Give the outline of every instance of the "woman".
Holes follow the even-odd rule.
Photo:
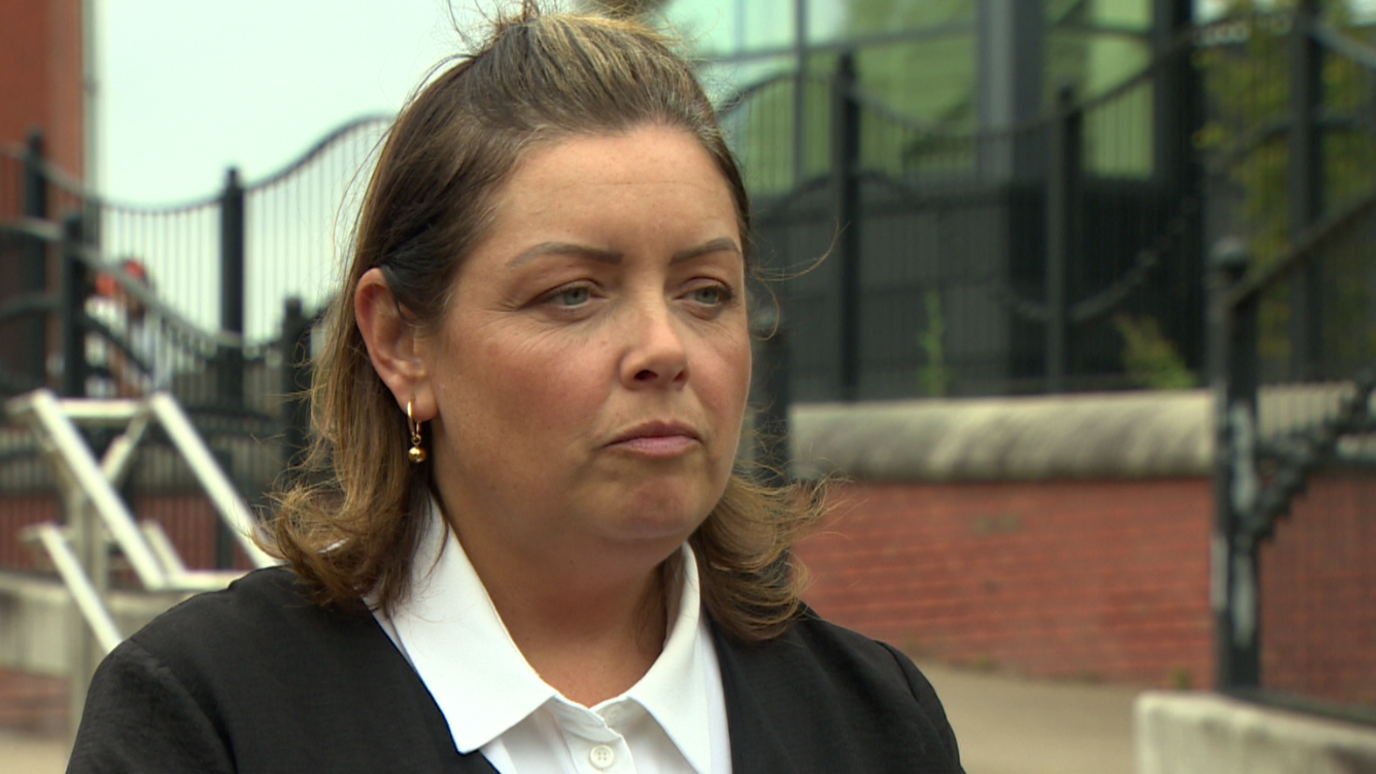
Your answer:
[[[317,458],[334,466],[327,484],[286,494],[271,545],[292,567],[253,573],[224,592],[196,598],[159,619],[112,654],[94,680],[71,770],[627,772],[960,771],[955,741],[931,686],[897,651],[817,620],[797,601],[802,575],[786,559],[793,540],[814,519],[797,493],[764,489],[732,473],[751,372],[746,296],[749,209],[739,173],[692,72],[654,34],[629,22],[538,13],[529,8],[497,24],[489,44],[432,81],[403,112],[384,147],[361,214],[354,255],[316,380]]]

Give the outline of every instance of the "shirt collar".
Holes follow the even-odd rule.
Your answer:
[[[378,612],[388,618],[398,643],[445,716],[457,751],[467,754],[493,741],[559,694],[538,676],[516,646],[465,552],[432,499],[413,564],[409,594],[389,612]],[[643,678],[622,696],[607,700],[602,706],[628,698],[640,704],[657,722],[697,772],[710,772],[711,744],[703,646],[711,640],[699,634],[706,621],[700,615],[700,587],[695,557],[689,545],[684,543],[677,610],[660,656]]]
[[[705,682],[707,674],[702,648],[710,645],[710,639],[700,635],[707,622],[700,615],[700,586],[697,566],[692,549],[685,543],[682,548],[682,567],[676,616],[672,619],[663,650],[648,672],[626,693],[627,697],[639,703],[659,724],[695,771],[704,774],[711,771],[711,741],[709,723],[710,710]]]

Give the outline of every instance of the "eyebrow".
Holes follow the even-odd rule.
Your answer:
[[[671,259],[670,263],[675,264],[708,254],[720,252],[730,252],[740,256],[742,251],[733,239],[722,237],[710,241],[698,246],[689,248],[676,252]]]
[[[546,242],[535,246],[521,253],[511,260],[508,265],[513,268],[529,262],[545,255],[567,255],[590,259],[598,262],[616,265],[621,263],[624,257],[622,253],[581,244],[565,242]],[[728,252],[741,255],[741,250],[734,240],[728,237],[721,237],[696,246],[687,248],[674,253],[670,260],[671,266],[704,255],[720,252]]]

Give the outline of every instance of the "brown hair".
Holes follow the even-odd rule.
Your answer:
[[[299,484],[283,494],[266,546],[315,586],[322,603],[354,602],[365,596],[386,607],[404,596],[421,527],[417,514],[428,496],[429,464],[409,464],[407,420],[372,366],[354,316],[352,300],[362,274],[379,266],[393,294],[420,326],[431,326],[442,317],[457,268],[491,222],[494,196],[530,146],[576,135],[618,133],[647,123],[680,127],[695,136],[717,164],[735,199],[743,241],[749,245],[748,200],[737,165],[722,136],[712,107],[688,66],[658,33],[629,20],[544,13],[527,1],[518,15],[497,19],[487,44],[436,77],[402,111],[383,147],[360,212],[351,265],[329,315],[328,340],[315,366],[312,406],[317,433],[309,465],[328,472],[323,483]],[[738,472],[731,477],[721,501],[689,540],[698,557],[704,605],[719,625],[742,640],[758,641],[782,634],[797,611],[805,573],[791,560],[790,547],[817,516],[816,498],[757,484]]]

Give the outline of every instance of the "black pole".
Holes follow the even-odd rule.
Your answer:
[[[23,216],[37,220],[46,220],[50,217],[48,187],[44,161],[44,140],[41,132],[35,131],[29,135],[23,166]],[[17,354],[17,361],[37,385],[46,382],[46,315],[34,314],[21,330],[20,339],[22,350]],[[42,295],[47,289],[47,244],[39,237],[29,236],[23,254],[19,294]]]
[[[1168,190],[1177,195],[1199,190],[1198,181],[1203,168],[1191,142],[1202,123],[1204,106],[1199,74],[1193,62],[1193,47],[1181,44],[1181,38],[1193,27],[1193,0],[1152,0],[1154,57],[1165,63],[1156,68],[1152,98],[1154,163],[1153,174]]]
[[[241,186],[237,169],[231,168],[227,174],[226,184],[221,199],[221,327],[223,331],[242,335],[244,330],[245,246],[245,224],[244,191]],[[244,394],[244,368],[242,348],[237,346],[222,346],[219,353],[218,390],[220,403],[230,410],[242,407]]]
[[[840,378],[842,399],[850,401],[858,400],[861,368],[861,342],[860,309],[861,305],[859,181],[858,174],[860,143],[860,109],[852,93],[856,79],[853,51],[843,51],[839,57],[833,88],[832,121],[832,148],[833,194],[838,233],[835,255],[840,267],[840,321],[841,327]]]
[[[801,186],[806,174],[806,116],[807,96],[806,92],[808,61],[807,20],[807,0],[794,0],[795,44],[796,73],[794,82],[792,139],[793,149],[793,186]]]
[[[1044,275],[1046,307],[1048,312],[1045,334],[1045,388],[1048,393],[1064,392],[1067,367],[1068,333],[1067,285],[1072,253],[1076,246],[1076,212],[1081,164],[1081,115],[1074,107],[1074,95],[1071,87],[1065,84],[1057,92],[1056,120],[1050,125],[1046,203],[1047,262]]]
[[[84,244],[84,223],[81,213],[72,213],[64,219],[60,270],[61,286],[59,301],[59,324],[63,361],[63,365],[59,392],[65,397],[81,397],[85,395],[89,368],[86,358],[85,343],[86,337],[85,304],[91,286],[86,265],[78,255]]]
[[[1288,173],[1290,242],[1297,244],[1305,231],[1321,218],[1324,208],[1323,194],[1324,182],[1322,132],[1318,120],[1323,100],[1323,49],[1311,34],[1312,24],[1319,16],[1319,0],[1300,0],[1296,5],[1291,32],[1290,110],[1291,114]],[[1289,338],[1290,337],[1292,377],[1298,380],[1321,379],[1321,263],[1312,259],[1291,276]]]
[[[283,397],[282,417],[283,439],[283,465],[289,479],[295,477],[295,468],[303,462],[309,441],[310,413],[309,391],[311,379],[309,356],[311,347],[311,320],[304,314],[302,300],[296,296],[286,299],[280,342],[282,360],[281,389]]]
[[[1250,255],[1241,240],[1227,239],[1216,245],[1210,257],[1209,296],[1210,358],[1213,383],[1216,449],[1214,465],[1215,527],[1211,601],[1216,623],[1217,686],[1222,690],[1260,686],[1260,637],[1258,553],[1254,525],[1260,483],[1256,465],[1256,405],[1258,385],[1257,296],[1252,294],[1234,304],[1227,296],[1246,272]]]

